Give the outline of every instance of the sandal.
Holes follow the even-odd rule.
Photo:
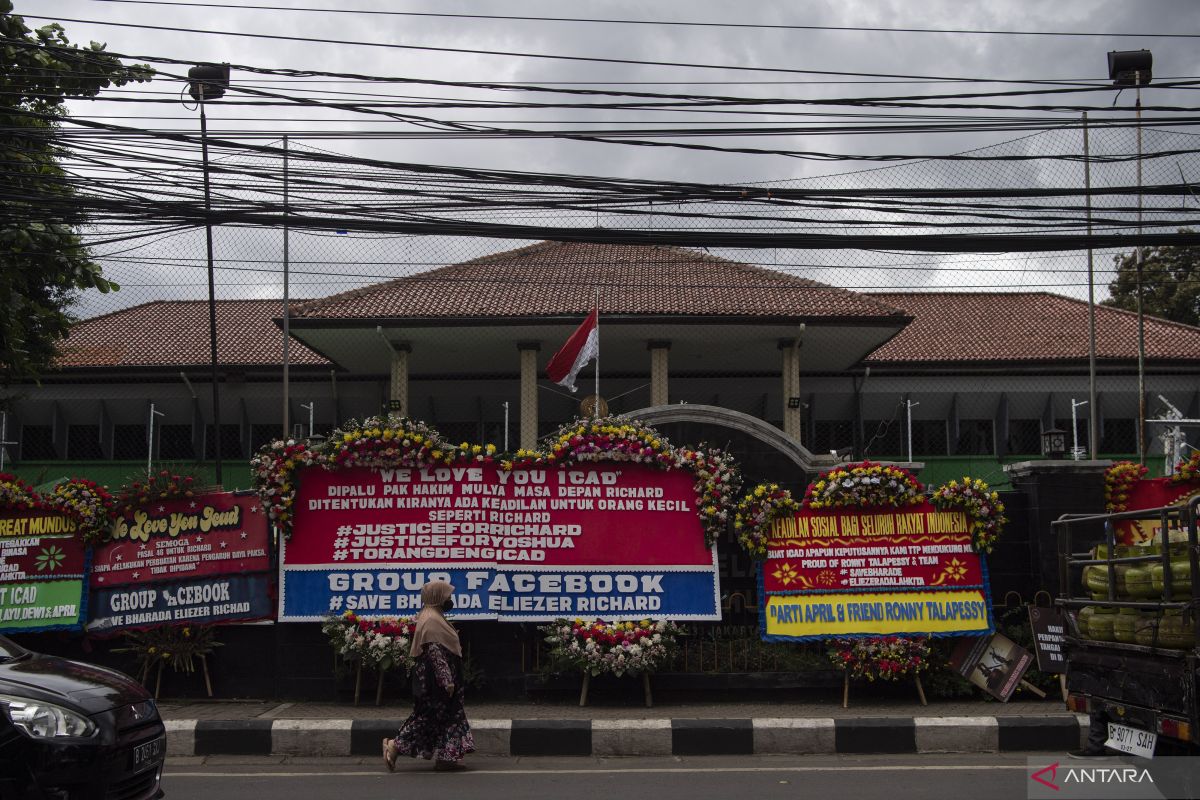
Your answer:
[[[385,738],[382,741],[382,753],[384,762],[389,772],[394,772],[396,763],[397,754],[392,746],[392,740]]]

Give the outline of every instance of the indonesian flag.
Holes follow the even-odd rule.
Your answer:
[[[591,360],[598,357],[599,352],[598,331],[598,312],[594,308],[587,318],[572,334],[563,346],[551,359],[546,368],[547,377],[554,382],[567,388],[572,392],[576,392],[575,380],[581,369]]]

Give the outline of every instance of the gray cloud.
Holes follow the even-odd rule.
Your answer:
[[[68,0],[25,0],[16,12],[162,25],[419,45],[750,66],[1008,79],[1104,79],[1108,49],[1153,49],[1156,78],[1200,75],[1200,53],[1193,40],[767,30],[604,25],[163,7]],[[665,91],[814,98],[964,90],[963,84],[864,84],[863,79],[507,58],[247,39],[63,23],[74,41],[104,40],[113,51],[283,67],[471,81],[667,81],[680,83],[635,87]],[[311,144],[355,155],[410,162],[706,182],[776,181],[855,173],[825,180],[847,185],[908,185],[917,180],[989,185],[1027,182],[1046,185],[1077,178],[1078,169],[1057,164],[921,168],[909,166],[880,171],[772,156],[755,156],[545,140],[423,141],[343,141]],[[958,1],[729,4],[705,0],[676,5],[617,2],[479,4],[458,0],[403,8],[447,12],[802,24],[1167,32],[1200,30],[1200,7],[1192,2],[1113,2],[996,0],[985,4]],[[911,270],[896,266],[916,262],[949,268],[970,258],[853,253],[735,253],[733,257],[791,266],[794,273],[848,286],[1046,286],[1079,295],[1078,277],[1037,269],[1046,262],[1079,264],[1080,256],[997,258],[992,264],[1029,264],[1028,271]],[[947,134],[783,137],[720,140],[729,144],[867,154],[885,152],[935,155],[965,151],[1017,138],[1004,132]],[[227,130],[403,129],[399,123],[382,124],[362,116],[308,110],[213,107],[209,124]],[[518,128],[538,120],[678,122],[678,115],[549,110],[541,112],[429,112],[453,119],[505,119]],[[392,273],[422,268],[405,264],[477,256],[500,243],[385,242],[370,252],[399,252]],[[101,101],[73,104],[72,113],[83,117],[142,113],[176,117],[173,121],[112,120],[133,125],[196,128],[196,115],[177,106],[136,106]],[[352,84],[267,82],[239,73],[234,80],[299,92],[314,89],[391,92],[405,95],[484,97],[483,93],[432,87],[374,87]],[[327,237],[303,244],[312,260],[328,259],[330,273],[361,271],[343,264],[347,251],[364,251]],[[221,239],[235,259],[262,260],[271,249],[267,238],[222,232]],[[185,282],[197,273],[163,265],[142,271],[128,263],[119,269],[146,282]],[[221,273],[227,296],[269,295],[278,283],[265,280],[247,289],[245,274]],[[1145,102],[1192,105],[1195,90],[1150,90]],[[121,293],[120,304],[155,294],[148,288]],[[327,286],[312,285],[314,295],[350,286],[332,277]],[[161,80],[139,91],[177,91],[178,84]],[[397,9],[397,4],[357,0],[359,8]],[[293,116],[340,120],[337,124],[283,121]],[[87,312],[107,307],[113,297],[85,304]],[[179,251],[178,244],[149,247],[145,252]],[[159,293],[195,293],[171,286]],[[1108,93],[1090,96],[1098,102],[1109,102]],[[711,85],[712,81],[738,81],[739,85]]]

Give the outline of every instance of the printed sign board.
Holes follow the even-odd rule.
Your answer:
[[[1062,612],[1055,608],[1040,607],[1032,605],[1028,607],[1034,646],[1039,671],[1050,674],[1064,673],[1066,669],[1065,648],[1065,621]]]
[[[205,624],[221,621],[261,619],[272,615],[269,578],[271,568],[269,527],[257,496],[228,493],[210,493],[191,498],[160,501],[125,513],[115,523],[111,540],[95,549],[90,579],[91,591],[89,632],[182,622]]]
[[[680,470],[662,471],[645,465],[604,463],[557,468],[519,468],[507,472],[492,465],[391,470],[307,468],[300,473],[292,536],[281,549],[280,621],[308,621],[348,609],[364,615],[409,615],[420,609],[419,589],[428,579],[448,579],[456,588],[456,618],[537,621],[566,617],[720,619],[715,547],[707,547],[695,506],[694,477]]]
[[[760,569],[760,595],[766,605],[759,619],[766,640],[802,640],[859,635],[943,635],[988,633],[992,628],[986,568],[972,548],[969,521],[961,511],[940,511],[928,504],[898,508],[857,508],[815,511],[806,508],[774,523],[769,540],[767,557]]]
[[[76,521],[56,511],[6,511],[0,519],[0,632],[6,633],[79,628],[85,609],[86,549],[77,534]]]
[[[959,641],[950,657],[950,663],[961,675],[972,683],[1003,702],[1009,700],[1033,661],[1033,655],[1000,633],[987,636],[969,638]]]
[[[95,632],[172,624],[206,624],[267,618],[273,615],[268,573],[255,574],[212,577],[165,583],[114,586],[92,591],[90,605],[93,613],[88,631]]]

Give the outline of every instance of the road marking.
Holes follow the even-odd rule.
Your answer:
[[[601,768],[555,769],[518,769],[506,770],[484,769],[468,769],[458,774],[469,775],[561,775],[598,774],[743,773],[783,772],[790,773],[831,772],[943,771],[1028,770],[1026,765],[981,765],[924,765],[864,766],[734,767],[661,768],[625,768],[605,769]],[[260,777],[264,778],[359,777],[388,777],[389,773],[378,771],[277,772],[173,772],[168,770],[163,778],[203,778]],[[423,774],[424,771],[402,770],[400,774]]]

